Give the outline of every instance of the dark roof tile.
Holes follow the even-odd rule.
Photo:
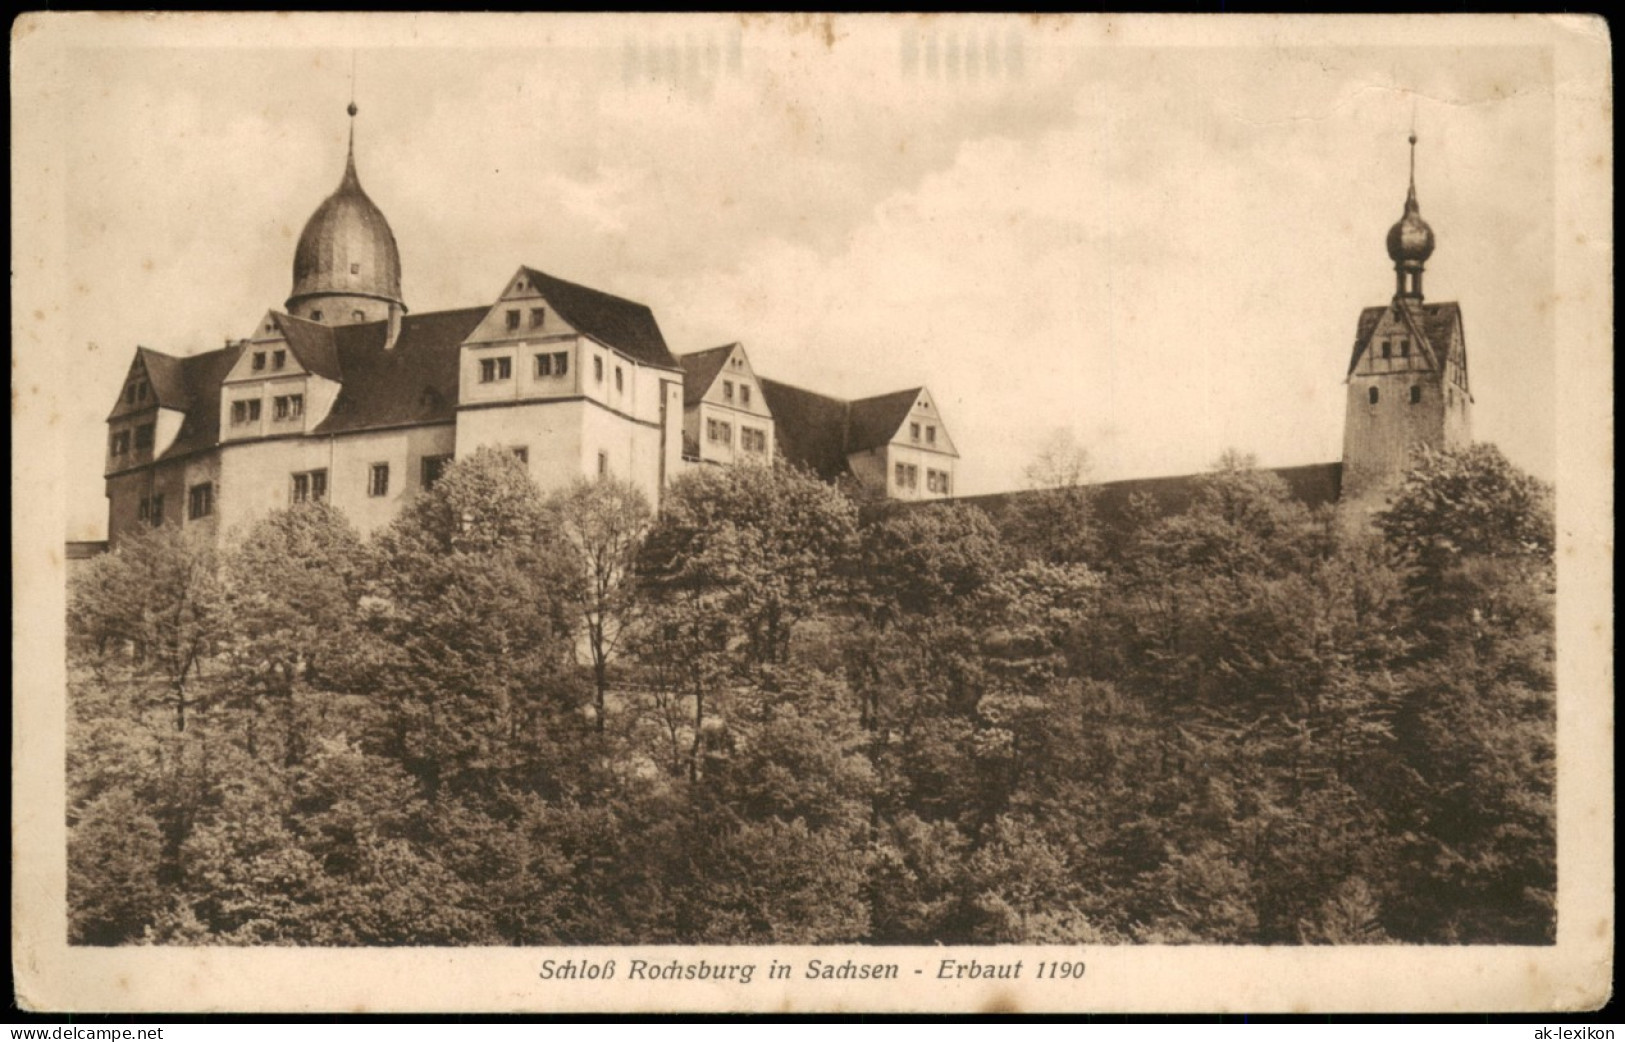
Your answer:
[[[336,382],[342,382],[342,374],[334,344],[334,328],[284,313],[272,313],[295,357],[308,372]]]
[[[404,316],[396,345],[386,350],[387,322],[376,322],[336,327],[333,331],[337,363],[346,377],[332,410],[313,433],[332,434],[391,426],[454,421],[459,392],[459,346],[490,310],[488,306]]]
[[[676,369],[679,364],[669,350],[652,312],[647,306],[557,278],[530,268],[524,268],[525,274],[562,318],[581,332],[625,353],[640,363]]]
[[[698,403],[709,389],[731,353],[739,344],[733,343],[706,350],[679,356],[678,360],[684,371],[684,402],[685,408]]]
[[[876,448],[889,443],[907,418],[923,388],[914,388],[852,401],[849,407],[846,452],[851,453]]]
[[[802,466],[826,480],[833,480],[850,472],[846,450],[848,402],[758,376],[765,401],[774,418],[776,440],[780,451],[789,462]]]

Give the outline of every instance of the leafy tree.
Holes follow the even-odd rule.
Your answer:
[[[68,837],[68,880],[69,942],[75,944],[114,945],[137,940],[163,907],[163,894],[159,880],[162,840],[158,823],[132,793],[113,789],[92,802],[80,816]]]
[[[1375,516],[1376,525],[1394,548],[1412,557],[1425,575],[1432,576],[1465,557],[1517,558],[1550,561],[1554,548],[1555,530],[1550,487],[1513,467],[1495,446],[1483,442],[1450,450],[1419,449],[1414,464],[1386,510]]]
[[[162,682],[178,731],[186,730],[191,683],[222,632],[222,601],[218,559],[209,541],[192,530],[168,526],[145,531],[122,542],[118,549],[95,560],[76,583],[70,597],[69,620],[71,630],[84,642],[102,651],[132,648],[141,666]]]
[[[609,664],[635,620],[638,603],[635,571],[639,552],[653,517],[646,498],[634,484],[616,479],[602,479],[594,482],[580,481],[567,490],[555,494],[548,502],[554,525],[575,552],[582,595],[581,610],[593,671],[597,727],[601,732],[604,727]]]
[[[360,648],[372,688],[389,700],[390,711],[373,750],[399,760],[435,794],[443,784],[492,790],[506,778],[529,788],[563,786],[581,752],[575,745],[581,699],[572,633],[579,602],[576,570],[552,537],[541,495],[514,457],[498,450],[484,449],[448,468],[432,490],[416,499],[375,541],[372,586],[378,607],[367,618],[373,640]]]

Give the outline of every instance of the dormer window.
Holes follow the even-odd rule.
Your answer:
[[[303,394],[276,396],[273,401],[273,419],[280,421],[294,420],[301,417],[303,412]],[[255,418],[259,413],[256,408]]]

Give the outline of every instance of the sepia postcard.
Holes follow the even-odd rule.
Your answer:
[[[106,14],[26,14],[12,24],[13,969],[21,1008],[65,1012],[1540,1012],[1596,1009],[1609,1000],[1614,958],[1612,60],[1606,23],[1574,16],[1305,16]]]

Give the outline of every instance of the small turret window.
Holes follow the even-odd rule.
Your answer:
[[[350,266],[350,271],[352,275],[360,274],[360,264],[353,262]]]
[[[1368,393],[1369,404],[1376,405],[1379,401],[1379,389],[1376,387],[1370,387]]]
[[[1418,385],[1413,385],[1410,389],[1410,400],[1411,404],[1417,404],[1421,402],[1422,398],[1422,388]]]
[[[311,312],[311,321],[322,321],[323,313],[321,309],[316,309]]]
[[[365,314],[363,310],[357,309],[352,312],[352,320],[359,322],[365,320]]]

